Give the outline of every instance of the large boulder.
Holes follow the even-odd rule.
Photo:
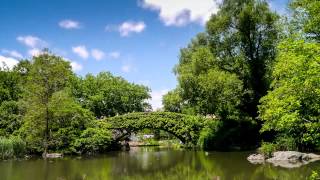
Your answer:
[[[299,152],[293,151],[278,151],[273,153],[271,158],[267,159],[267,162],[282,161],[289,161],[294,163],[295,162],[302,160],[302,157],[307,154]]]
[[[318,155],[311,153],[305,153],[294,151],[278,151],[273,153],[271,158],[267,159],[268,162],[281,161],[288,161],[292,162],[303,161],[311,161],[320,160],[320,155]]]
[[[265,162],[265,161],[274,165],[274,166],[278,166],[288,168],[292,168],[299,167],[306,164],[319,160],[320,160],[320,155],[315,154],[311,153],[303,153],[295,151],[278,151],[273,153],[271,158],[261,160],[265,157],[264,156],[260,154],[253,154],[248,157],[248,161],[254,164],[261,164]]]

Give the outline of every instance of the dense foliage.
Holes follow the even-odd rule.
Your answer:
[[[266,96],[261,99],[260,114],[260,118],[265,122],[260,132],[272,134],[272,138],[268,139],[277,150],[295,150],[310,151],[319,150],[320,146],[320,137],[319,133],[320,127],[320,93],[320,65],[319,22],[320,14],[319,16],[320,4],[318,1],[301,0],[295,0],[291,2],[292,13],[290,29],[293,26],[294,31],[290,32],[287,38],[283,39],[278,48],[278,53],[272,75],[272,82],[270,90]]]
[[[75,153],[91,153],[104,151],[110,148],[111,138],[111,134],[109,130],[101,126],[95,119],[104,116],[112,116],[129,112],[138,111],[145,111],[150,106],[145,102],[149,97],[149,91],[146,87],[128,82],[120,77],[116,77],[107,72],[102,72],[96,76],[88,75],[84,78],[78,77],[73,73],[69,62],[58,56],[52,54],[45,50],[41,55],[33,57],[33,60],[23,60],[16,66],[12,70],[4,69],[0,71],[0,136],[5,136],[0,148],[8,149],[12,140],[7,138],[11,135],[15,135],[22,139],[26,144],[26,150],[30,153],[52,152]],[[3,156],[15,156],[15,152],[9,155],[3,150]],[[13,150],[9,148],[8,152]]]
[[[261,117],[265,122],[262,131],[268,131],[273,130],[279,133],[279,137],[285,135],[289,137],[294,138],[295,142],[299,149],[305,150],[320,147],[320,102],[320,45],[317,43],[310,43],[303,40],[292,40],[282,42],[279,48],[279,53],[273,74],[272,90],[266,96],[261,99],[262,104],[260,107]]]
[[[78,137],[73,145],[77,153],[85,153],[89,154],[99,152],[104,152],[111,149],[116,148],[114,147],[110,147],[113,142],[113,140],[109,128],[111,126],[102,121],[96,120],[92,122],[92,126],[89,127],[81,133],[80,137],[79,139]]]
[[[254,145],[258,139],[258,129],[260,122],[257,123],[253,121],[258,115],[258,109],[259,99],[267,93],[270,81],[270,73],[276,53],[276,47],[278,39],[278,30],[277,25],[278,15],[269,9],[267,2],[263,1],[247,0],[241,1],[229,0],[225,0],[221,5],[219,12],[211,17],[206,26],[206,31],[197,35],[186,48],[181,49],[179,62],[174,69],[179,83],[177,89],[166,94],[163,101],[165,110],[192,114],[213,115],[222,121],[221,129],[224,129],[224,135],[218,135],[222,139],[216,141],[225,142],[230,142],[229,146],[241,146]],[[243,144],[243,139],[247,139],[247,145]],[[233,139],[232,143],[226,139]],[[225,146],[221,144],[218,146]]]
[[[244,147],[256,143],[260,140],[268,141],[262,144],[262,149],[287,150],[314,150],[320,148],[319,122],[320,114],[319,82],[320,78],[319,55],[319,20],[320,2],[312,0],[293,0],[290,4],[291,11],[289,15],[280,21],[278,15],[270,10],[266,1],[260,0],[224,0],[220,7],[220,11],[209,20],[206,25],[206,31],[197,35],[186,48],[181,49],[179,62],[174,69],[178,80],[178,87],[164,96],[163,101],[165,111],[178,112],[195,115],[199,114],[214,116],[220,120],[220,125],[207,129],[206,133],[210,139],[208,147],[215,149],[223,149],[229,146],[237,146]],[[260,136],[258,130],[262,133]]]
[[[82,106],[87,109],[91,110],[97,118],[114,116],[119,115],[130,112],[140,112],[151,107],[143,100],[149,99],[149,89],[144,86],[131,83],[120,77],[115,77],[110,73],[106,72],[102,72],[95,76],[89,74],[82,78],[76,80],[73,84],[73,92]]]
[[[19,108],[18,101],[21,97],[22,91],[20,74],[14,71],[10,71],[9,69],[3,69],[1,70],[0,71],[0,136],[8,136],[18,129],[20,129],[19,128],[21,124],[21,117],[19,113],[20,112]]]
[[[268,74],[273,62],[276,51],[277,33],[276,23],[278,18],[276,14],[270,11],[266,2],[249,0],[241,1],[227,0],[220,6],[221,10],[208,21],[205,33],[201,33],[185,48],[181,50],[179,64],[174,68],[178,79],[181,96],[184,102],[190,106],[194,107],[194,112],[202,114],[214,114],[218,116],[222,116],[226,113],[234,112],[234,109],[241,110],[241,113],[253,118],[257,117],[257,105],[260,98],[266,94],[269,85]],[[224,119],[227,117],[220,117]]]

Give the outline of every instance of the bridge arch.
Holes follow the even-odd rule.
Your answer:
[[[205,127],[206,119],[202,117],[198,116],[194,116],[177,113],[167,112],[141,112],[137,113],[131,113],[123,115],[106,118],[105,121],[110,125],[110,129],[118,130],[125,132],[136,132],[145,129],[155,129],[167,131],[175,136],[185,144],[189,146],[196,145],[200,135],[201,130]]]

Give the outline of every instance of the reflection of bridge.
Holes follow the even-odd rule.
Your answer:
[[[180,140],[185,144],[190,145],[196,145],[201,131],[205,126],[205,119],[197,116],[192,116],[178,113],[164,112],[144,112],[142,113],[131,113],[119,116],[104,119],[106,122],[111,125],[110,129],[114,129],[113,130],[114,141],[120,141],[129,136],[132,132],[136,132],[145,129],[152,129],[163,130],[172,134]]]

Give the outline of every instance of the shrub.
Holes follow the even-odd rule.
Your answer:
[[[112,139],[110,131],[107,128],[105,123],[103,122],[98,122],[95,127],[90,127],[83,131],[79,139],[77,139],[73,145],[75,150],[79,153],[93,153],[102,152],[108,150],[110,147]]]
[[[272,156],[272,153],[276,151],[277,149],[277,145],[272,143],[267,142],[263,142],[261,146],[258,150],[260,153],[267,157],[267,158]]]
[[[278,136],[275,141],[276,143],[276,147],[277,149],[275,150],[288,151],[294,151],[298,150],[295,140],[293,137],[283,136]]]
[[[216,120],[210,120],[212,119],[208,120],[207,119],[206,124],[207,125],[200,133],[200,135],[198,141],[198,146],[203,149],[206,150],[211,149],[216,146],[215,143],[217,132],[221,126],[222,124],[220,121]]]

